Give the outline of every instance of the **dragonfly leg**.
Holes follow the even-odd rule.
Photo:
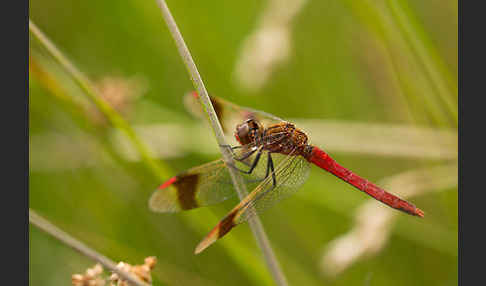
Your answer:
[[[272,158],[270,154],[271,153],[268,153],[268,157],[266,171],[265,176],[261,179],[259,179],[248,181],[253,183],[256,182],[260,182],[266,179],[269,176],[270,170],[272,173],[273,187],[271,188],[275,188],[276,186],[276,177],[274,171],[274,166]],[[255,162],[258,159],[260,158],[255,158]],[[243,172],[245,171],[239,170]]]
[[[232,146],[228,144],[219,144],[219,146],[225,148],[229,148],[232,154],[234,155],[234,152],[232,152],[236,149],[238,149],[244,146],[239,145],[237,146]]]
[[[276,186],[276,178],[275,174],[273,161],[271,155],[270,151],[268,154],[267,169],[267,170],[266,174],[265,179],[268,175],[269,170],[271,170],[272,177],[273,183],[273,188],[277,187]]]
[[[243,147],[242,145],[232,146],[228,144],[219,144],[220,147],[228,148],[232,149],[232,150],[241,148]]]
[[[259,149],[254,147],[254,149],[248,152],[239,158],[234,157],[233,159],[238,161],[242,161],[246,159],[255,153],[255,152]]]
[[[269,160],[268,159],[267,163],[265,176],[262,178],[251,180],[247,181],[250,183],[261,182],[265,180],[269,175],[271,167],[270,168],[271,161]]]
[[[258,151],[258,152],[250,168],[247,173],[247,174],[251,174],[257,165],[260,159],[263,149],[264,148],[260,148]]]
[[[250,154],[249,155],[247,154],[242,157],[245,157],[241,160],[243,160],[247,158],[252,155],[252,154],[258,150],[258,152],[255,158],[251,164],[250,169],[247,171],[241,169],[234,165],[230,164],[229,166],[230,166],[243,173],[247,174],[251,174],[257,165],[260,159],[261,155],[263,151],[263,148],[261,148],[253,151],[249,152]],[[238,160],[240,159],[235,159]]]
[[[269,175],[271,167],[270,166],[271,162],[270,157],[270,153],[268,153],[269,160],[267,160],[267,164],[265,176],[263,179],[266,179]]]

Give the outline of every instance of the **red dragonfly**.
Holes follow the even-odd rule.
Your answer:
[[[308,136],[292,124],[270,114],[248,108],[244,108],[218,98],[211,97],[211,101],[225,132],[229,131],[231,126],[236,126],[234,133],[235,138],[239,144],[231,148],[235,164],[227,167],[222,159],[192,168],[173,177],[161,185],[150,198],[149,205],[154,212],[175,212],[205,206],[223,201],[235,194],[229,173],[228,167],[237,169],[242,175],[247,188],[251,193],[229,212],[209,233],[194,250],[198,254],[237,225],[246,221],[253,215],[262,211],[281,199],[297,191],[307,178],[311,163],[327,171],[377,200],[393,208],[415,216],[424,217],[424,212],[410,203],[397,197],[340,165],[325,152],[317,147],[308,144]],[[196,92],[185,96],[185,105],[198,115],[200,109]]]

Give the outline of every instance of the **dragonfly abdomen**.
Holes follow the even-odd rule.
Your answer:
[[[340,165],[325,152],[318,148],[311,145],[311,149],[305,156],[308,161],[329,172],[353,186],[371,196],[377,200],[391,207],[405,212],[412,215],[423,217],[424,215],[423,211],[416,207],[412,204],[388,192],[354,173],[346,168]]]

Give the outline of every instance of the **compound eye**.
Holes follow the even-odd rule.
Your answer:
[[[261,131],[261,126],[258,121],[252,118],[249,119],[245,121],[248,125],[251,132],[253,130],[256,131]]]
[[[243,145],[250,143],[249,132],[250,134],[250,127],[247,121],[245,123],[238,125],[237,125],[236,129],[235,136],[238,142]]]

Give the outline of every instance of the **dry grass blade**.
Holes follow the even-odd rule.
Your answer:
[[[70,142],[75,142],[70,139],[68,140],[63,140],[64,143],[68,143],[68,145],[60,146],[57,144],[57,140],[55,140],[55,146],[48,146],[45,144],[41,144],[41,145],[54,152],[59,160],[58,162],[71,162],[68,166],[64,164],[57,164],[49,158],[50,163],[45,164],[46,162],[44,155],[48,153],[53,154],[52,152],[48,151],[47,153],[41,152],[32,152],[40,156],[36,159],[32,159],[32,168],[38,171],[51,170],[49,171],[64,169],[67,167],[72,168],[86,167],[86,163],[110,163],[103,161],[95,161],[103,155],[98,153],[95,157],[92,153],[88,155],[82,151],[80,155],[87,155],[86,157],[77,157],[74,161],[72,152],[68,152],[68,160],[61,159],[66,153],[55,148],[59,147],[63,150],[67,150],[63,147],[69,147]],[[156,167],[161,163],[153,160],[152,161],[150,156],[147,157],[148,151],[153,149],[145,149],[144,145],[145,141],[141,140],[139,134],[132,133],[128,132],[133,136],[126,136],[126,131],[132,128],[115,112],[115,118],[121,119],[123,121],[110,121],[123,124],[113,124],[115,131],[119,131],[122,139],[126,144],[128,149],[132,151],[131,154],[134,155],[126,159],[130,160],[133,156],[135,160],[141,160],[148,169],[158,178],[167,177],[168,172],[164,172],[164,168]],[[257,255],[253,254],[243,245],[235,240],[228,239],[221,244],[231,250],[230,253],[233,259],[238,262],[243,268],[248,270],[252,274],[248,276],[256,281],[255,282],[261,283],[262,281],[271,282],[270,276],[268,277],[263,268],[261,268],[260,263],[254,261],[257,257]],[[69,62],[41,31],[31,22],[31,31],[40,41],[42,47],[48,51],[50,56],[56,58],[57,63],[64,62]],[[129,166],[123,159],[113,148],[113,144],[109,144],[108,140],[103,139],[102,142],[105,149],[118,163],[126,167]],[[65,96],[69,108],[73,110],[73,114],[76,113],[81,121],[88,119],[84,114],[79,114],[79,106],[74,106],[70,96]],[[206,225],[205,229],[210,227],[207,222],[197,222],[197,218],[192,217],[187,220],[190,225],[200,231],[202,225]],[[68,74],[72,79],[77,79],[73,83],[78,87],[80,87],[80,82],[83,82],[84,76],[80,78],[70,73],[67,68],[61,64],[62,69],[68,70]],[[52,139],[50,135],[45,136],[40,136],[46,139]],[[89,97],[96,94],[83,94],[81,95]],[[51,90],[52,86],[48,86],[48,90],[52,92],[59,92]],[[84,142],[83,140],[85,135],[81,135],[80,142]],[[185,141],[183,140],[177,142],[179,145]],[[124,124],[128,125],[129,129],[125,129]],[[112,109],[111,106],[107,105],[108,110]],[[146,150],[145,154],[139,150]],[[103,101],[96,101],[100,103],[103,105]],[[96,152],[99,148],[95,150],[89,150]],[[204,136],[207,138],[206,131]],[[210,149],[212,153],[214,149]],[[35,144],[30,144],[39,147]],[[144,144],[137,144],[143,142]],[[41,141],[45,142],[42,138]],[[108,116],[110,114],[104,114]],[[56,134],[57,137],[60,134]],[[121,155],[125,155],[123,152]],[[48,167],[45,170],[44,167]],[[58,83],[55,84],[60,86]]]
[[[312,143],[319,146],[325,146],[327,151],[401,158],[436,160],[457,160],[457,131],[452,129],[443,129],[419,127],[412,125],[378,124],[342,121],[302,119],[294,118],[293,122],[312,135]],[[79,168],[85,166],[95,166],[103,163],[96,159],[102,155],[96,155],[97,149],[92,138],[84,134],[78,134],[72,133],[68,135],[53,133],[45,133],[31,136],[31,145],[36,147],[40,151],[31,154],[31,169],[38,171],[46,170],[51,171]],[[188,151],[203,154],[214,154],[217,150],[214,145],[214,139],[207,136],[207,130],[204,126],[199,124],[192,126],[185,124],[169,123],[171,124],[154,124],[134,125],[133,128],[137,135],[153,152],[154,157],[168,159],[184,156]],[[141,161],[139,154],[128,139],[119,130],[115,132],[110,132],[110,138],[114,148],[125,161]],[[172,134],[163,138],[157,134]],[[78,150],[74,155],[71,150]],[[48,160],[53,158],[58,160]]]
[[[259,18],[257,27],[243,42],[235,67],[235,78],[240,86],[250,91],[254,92],[260,90],[272,75],[279,65],[283,64],[289,59],[292,52],[292,22],[308,1],[306,0],[272,0],[267,2],[267,6],[263,11]]]
[[[85,94],[97,107],[106,117],[113,126],[120,130],[129,138],[131,142],[140,154],[146,165],[154,175],[160,179],[166,178],[169,172],[161,164],[156,162],[152,159],[151,152],[137,136],[131,127],[118,112],[99,96],[93,85],[86,76],[77,69],[61,52],[35,24],[29,19],[29,31],[33,34],[52,56],[68,73],[75,81],[84,92]]]
[[[156,0],[161,10],[164,19],[175,42],[179,52],[189,73],[192,81],[199,95],[200,100],[204,106],[208,115],[211,125],[225,162],[230,163],[233,161],[229,148],[223,147],[227,145],[222,128],[209,98],[208,94],[201,77],[194,62],[174,19],[165,1],[163,0]],[[288,285],[287,281],[274,254],[259,218],[254,216],[249,222],[252,232],[256,239],[258,244],[264,255],[265,260],[270,270],[275,281],[279,285]],[[241,178],[236,170],[229,168],[230,175],[240,200],[244,198],[247,194]]]
[[[411,45],[411,53],[423,67],[424,72],[435,89],[438,97],[443,105],[445,110],[447,110],[457,126],[458,117],[457,102],[457,96],[458,92],[457,85],[457,81],[450,73],[435,47],[429,37],[421,35],[424,33],[417,23],[414,14],[407,3],[399,1],[387,1],[391,13],[403,35],[402,37]]]
[[[295,119],[295,123],[308,132],[311,137],[312,143],[317,145],[324,146],[329,150],[361,154],[369,154],[385,156],[410,158],[425,159],[423,158],[432,159],[455,160],[458,156],[457,151],[457,146],[458,138],[456,129],[419,127],[412,125],[384,124],[338,121],[314,119]]]
[[[363,256],[375,254],[384,247],[390,236],[393,221],[397,217],[398,213],[390,209],[377,204],[375,200],[370,200],[359,208],[355,215],[355,226],[347,233],[331,241],[325,251],[321,260],[321,268],[322,272],[328,275],[335,276],[342,272],[356,262]],[[457,185],[457,163],[446,165],[430,168],[426,168],[404,172],[388,178],[382,181],[383,186],[389,189],[397,190],[400,196],[406,198],[423,194],[433,191],[446,189]]]
[[[84,244],[63,231],[42,217],[38,215],[34,210],[29,209],[29,222],[34,225],[38,228],[54,237],[63,243],[84,255],[89,258],[100,263],[105,267],[116,273],[121,277],[134,285],[139,286],[149,286],[149,284],[142,282],[131,274],[128,273],[117,268],[115,263],[108,258],[98,253]]]

